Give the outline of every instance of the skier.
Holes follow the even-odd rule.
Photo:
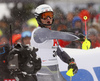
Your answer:
[[[36,74],[39,69],[40,71],[41,65],[41,59],[37,57],[39,56],[36,55],[36,51],[37,51],[39,50],[35,48],[28,45],[22,45],[21,43],[17,43],[14,47],[13,49],[12,47],[12,51],[11,49],[8,56],[8,67],[10,71],[10,75],[14,78],[17,80],[15,81],[37,81],[37,79]]]
[[[66,81],[62,76],[59,71],[58,69],[57,54],[61,59],[61,60],[68,64],[68,69],[73,68],[73,73],[76,74],[78,70],[78,68],[73,58],[72,58],[64,51],[63,50],[57,42],[57,39],[61,39],[65,40],[70,41],[78,40],[79,38],[76,36],[70,33],[68,33],[56,31],[51,30],[51,27],[53,23],[54,19],[54,14],[53,10],[50,6],[46,4],[41,4],[43,5],[39,5],[35,10],[35,13],[34,14],[36,18],[39,25],[39,27],[37,27],[37,28],[33,30],[30,42],[32,44],[30,45],[40,49],[36,52],[39,57],[41,57],[42,63],[42,68],[38,71],[37,76],[38,81]]]

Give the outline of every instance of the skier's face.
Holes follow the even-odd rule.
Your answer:
[[[42,14],[41,15],[41,22],[44,24],[46,24],[45,28],[46,27],[50,29],[51,27],[50,23],[51,25],[53,21],[53,12],[46,12]]]

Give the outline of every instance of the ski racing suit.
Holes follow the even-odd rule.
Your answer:
[[[31,46],[38,48],[37,55],[41,58],[42,62],[42,66],[41,70],[38,71],[37,76],[38,81],[66,81],[60,73],[58,67],[57,57],[56,55],[60,56],[60,57],[64,62],[69,63],[69,60],[70,58],[66,53],[63,57],[60,53],[61,51],[59,47],[56,39],[63,39],[67,40],[65,39],[68,38],[67,41],[68,40],[73,40],[75,39],[76,41],[77,37],[73,38],[75,37],[72,37],[70,38],[71,35],[70,34],[66,34],[68,35],[66,37],[64,34],[66,33],[61,33],[57,31],[53,31],[48,29],[49,28],[45,28],[37,27],[37,28],[33,30],[30,42],[31,44]],[[67,37],[68,36],[69,35],[70,35],[69,38]],[[59,50],[59,51],[56,50],[58,49]]]

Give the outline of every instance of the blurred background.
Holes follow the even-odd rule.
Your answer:
[[[90,15],[90,18],[87,24],[88,29],[93,28],[95,28],[97,32],[99,32],[100,34],[100,15],[99,17],[100,11],[100,0],[0,0],[0,38],[1,36],[0,41],[4,36],[9,43],[10,37],[11,39],[10,31],[9,27],[12,26],[12,34],[21,34],[25,31],[31,31],[38,26],[38,25],[34,19],[34,9],[39,5],[45,3],[50,5],[54,10],[55,16],[54,15],[55,20],[52,28],[53,30],[62,31],[62,30],[71,31],[73,28],[73,22],[76,22],[77,18],[75,20],[74,18],[79,14],[81,10],[85,9],[89,11]],[[84,29],[84,23],[82,22],[81,21],[82,25],[82,29]],[[100,35],[99,37],[99,43],[100,41]],[[94,34],[93,32],[92,34]]]

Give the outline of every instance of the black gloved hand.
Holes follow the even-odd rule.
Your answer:
[[[81,33],[80,32],[77,36],[80,38],[79,41],[84,41],[85,40],[85,36]]]
[[[78,68],[76,64],[77,63],[75,63],[73,58],[72,57],[69,61],[68,70],[72,68],[73,70],[73,74],[76,74],[78,70]]]

